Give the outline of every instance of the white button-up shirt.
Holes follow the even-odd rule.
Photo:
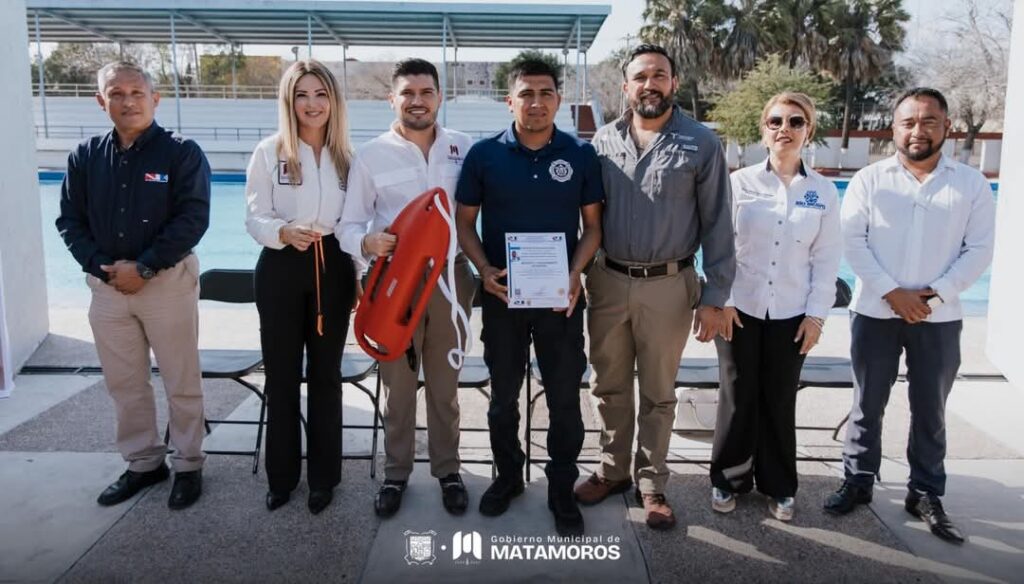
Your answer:
[[[389,131],[366,143],[357,150],[349,175],[347,197],[337,235],[343,250],[355,258],[372,259],[362,252],[362,241],[365,235],[382,231],[391,224],[408,203],[429,189],[439,186],[446,191],[453,215],[455,211],[454,195],[463,160],[473,143],[473,138],[463,133],[443,128],[435,123],[435,139],[426,159],[418,146],[402,137],[395,129],[395,121]]]
[[[856,284],[850,310],[874,318],[899,318],[882,296],[898,287],[911,289],[932,288],[945,301],[933,310],[928,320],[932,322],[954,321],[963,318],[959,295],[982,274],[992,259],[994,244],[995,202],[989,183],[979,171],[942,155],[934,171],[920,183],[895,156],[861,169],[852,179],[845,193],[842,214],[846,258],[856,276]]]
[[[324,235],[333,233],[340,218],[346,194],[344,183],[339,177],[328,151],[322,149],[319,167],[312,147],[299,140],[299,155],[302,177],[297,185],[290,184],[288,164],[277,155],[277,134],[260,142],[252,155],[247,169],[245,190],[247,202],[246,228],[252,237],[263,246],[280,250],[286,246],[280,241],[279,230],[285,225],[295,225],[314,230]]]
[[[821,318],[826,317],[835,300],[835,284],[842,252],[838,193],[832,182],[811,169],[803,168],[788,187],[771,171],[766,161],[735,171],[731,176],[737,270],[728,304],[756,318],[787,319],[803,314]]]

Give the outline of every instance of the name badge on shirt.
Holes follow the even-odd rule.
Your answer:
[[[794,203],[796,207],[817,209],[818,210],[825,210],[825,205],[819,202],[819,197],[816,191],[812,190],[806,191],[802,200],[798,200]]]
[[[277,172],[278,174],[278,185],[291,185],[288,162],[283,160],[279,160]],[[295,184],[297,186],[302,185],[302,178],[300,174],[299,179]]]
[[[145,172],[144,175],[144,182],[167,183],[168,181],[168,174],[163,174],[151,172]]]

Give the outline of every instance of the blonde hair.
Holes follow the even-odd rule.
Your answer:
[[[301,165],[298,154],[298,121],[294,110],[295,88],[299,80],[307,74],[316,76],[326,89],[330,103],[329,119],[326,126],[325,147],[342,182],[346,181],[352,157],[352,149],[348,131],[346,102],[335,77],[324,64],[315,60],[310,59],[295,61],[284,73],[279,84],[278,107],[279,128],[277,143],[277,155],[286,161],[289,169],[296,169],[296,173],[289,171],[288,175],[290,183],[296,185],[301,179]]]
[[[810,143],[814,138],[816,127],[816,108],[812,99],[804,93],[792,92],[782,92],[771,97],[763,108],[760,121],[760,128],[765,128],[771,109],[777,104],[791,105],[801,109],[807,121],[807,130],[805,138],[805,144]]]

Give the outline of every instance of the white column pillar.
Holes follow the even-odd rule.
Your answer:
[[[39,89],[39,95],[44,125],[44,137],[49,138],[48,118],[45,88],[45,71],[44,60],[41,47],[41,37],[39,17],[38,11],[35,11],[34,15],[38,65]]]
[[[447,87],[447,51],[448,21],[447,16],[444,16],[442,26],[442,68],[441,72],[442,110],[442,126],[447,127],[447,97],[444,93]]]
[[[4,112],[4,139],[0,145],[0,158],[3,162],[3,186],[0,190],[0,251],[2,255],[2,272],[0,278],[5,306],[5,323],[10,344],[11,362],[3,365],[16,371],[22,366],[46,336],[49,327],[42,231],[43,227],[38,181],[32,95],[24,89],[31,84],[30,68],[25,67],[26,47],[29,47],[28,18],[24,0],[13,0],[4,4],[4,18],[0,20],[0,76],[4,81],[0,86],[0,111]],[[51,217],[46,219],[46,229],[54,229]]]
[[[307,58],[312,60],[312,18],[311,14],[307,14]]]
[[[1019,347],[1020,331],[1024,329],[1024,312],[1020,307],[1020,292],[1024,287],[1024,272],[1020,260],[1020,250],[1024,249],[1024,229],[1019,228],[1024,222],[1024,164],[1008,164],[1000,172],[997,212],[996,243],[990,286],[986,353],[990,360],[1018,390],[1024,391],[1024,365]],[[1015,5],[1014,26],[1012,30],[1006,104],[1024,104],[1024,25],[1024,2],[1018,1]],[[1001,158],[1010,161],[1024,160],[1024,110],[1018,107],[1006,107]]]

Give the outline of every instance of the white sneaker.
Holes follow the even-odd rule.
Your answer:
[[[728,513],[733,511],[736,506],[736,496],[732,493],[713,486],[712,493],[712,507],[714,511],[721,513]]]
[[[770,497],[768,503],[768,509],[770,514],[778,520],[786,522],[793,520],[795,505],[795,500],[793,497],[775,498]]]

